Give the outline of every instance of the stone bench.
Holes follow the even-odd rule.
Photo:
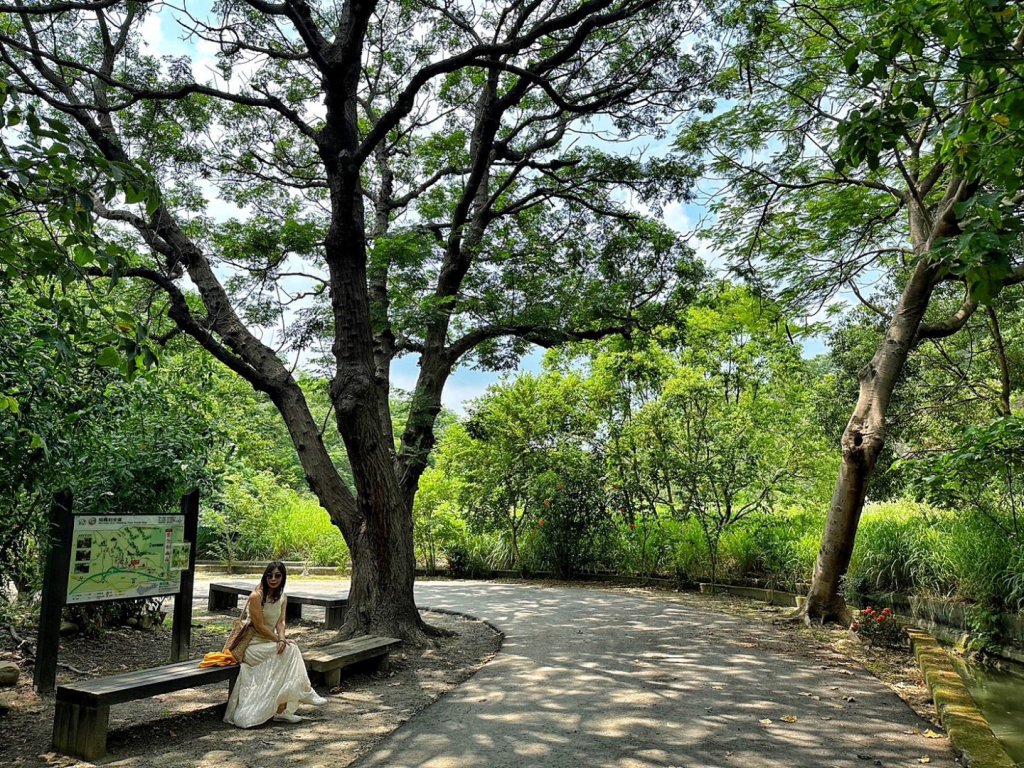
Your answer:
[[[286,620],[297,620],[302,618],[302,605],[322,606],[325,610],[325,627],[329,629],[340,628],[344,621],[348,602],[346,598],[334,597],[327,597],[306,592],[289,590],[285,593],[287,598],[286,611]],[[216,582],[209,585],[208,610],[212,611],[237,609],[239,595],[248,596],[258,585],[241,582]]]
[[[55,751],[92,761],[105,756],[110,705],[141,699],[227,680],[232,687],[240,670],[238,666],[199,668],[197,659],[59,686],[57,687],[52,741]],[[387,669],[389,651],[401,643],[397,639],[365,636],[304,652],[303,658],[309,671],[332,687],[339,685],[342,669],[361,662],[376,661],[378,668]]]

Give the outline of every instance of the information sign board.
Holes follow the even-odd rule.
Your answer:
[[[68,604],[177,594],[181,588],[181,571],[187,569],[191,544],[184,541],[185,515],[80,515],[75,517],[70,553],[70,565],[66,600]]]

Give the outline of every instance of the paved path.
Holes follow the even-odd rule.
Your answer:
[[[797,653],[776,638],[770,626],[696,609],[669,595],[639,595],[574,588],[553,588],[472,582],[429,582],[416,585],[418,605],[462,611],[490,621],[507,634],[500,654],[466,683],[409,721],[355,765],[361,768],[526,768],[533,766],[641,768],[799,768],[920,765],[926,755],[931,766],[956,766],[945,739],[927,739],[919,734],[930,727],[873,676],[830,652],[814,648]],[[305,582],[302,588],[338,592],[338,582]]]

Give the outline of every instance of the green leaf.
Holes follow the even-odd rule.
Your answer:
[[[133,204],[142,202],[147,200],[148,195],[146,191],[137,187],[131,183],[127,183],[124,185],[125,195],[125,204]]]
[[[122,361],[121,355],[119,354],[118,350],[112,347],[107,347],[101,351],[96,360],[98,365],[108,367],[116,367],[120,365]]]
[[[858,58],[861,51],[859,45],[855,44],[846,50],[843,57],[844,63],[847,73],[851,75],[855,74],[859,66]]]

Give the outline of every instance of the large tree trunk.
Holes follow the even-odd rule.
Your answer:
[[[352,573],[347,617],[341,632],[342,636],[368,634],[395,636],[419,645],[425,640],[425,628],[413,599],[413,586],[415,571],[415,558],[412,545],[412,520],[401,508],[367,510],[366,519],[376,524],[369,524],[350,544],[352,555]]]
[[[822,541],[807,601],[802,611],[807,620],[849,622],[850,614],[841,591],[841,583],[850,563],[858,525],[868,489],[868,484],[885,442],[887,413],[892,394],[916,339],[935,284],[935,268],[923,261],[918,264],[902,294],[884,339],[871,361],[861,371],[858,403],[841,439],[842,461],[839,476],[829,509]]]

